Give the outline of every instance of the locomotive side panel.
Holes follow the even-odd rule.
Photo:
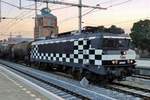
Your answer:
[[[37,61],[51,63],[55,63],[63,65],[66,65],[72,67],[78,67],[86,69],[99,74],[107,74],[101,69],[100,71],[99,67],[100,67],[102,63],[101,59],[102,53],[102,49],[100,49],[100,38],[96,37],[89,37],[83,38],[81,37],[76,39],[62,40],[64,39],[60,40],[53,41],[53,40],[48,43],[44,42],[39,44],[33,43],[32,45],[31,56],[31,60],[33,61]]]
[[[127,41],[126,37],[116,37],[112,36],[107,39],[114,40],[116,41],[114,42],[110,42],[106,45],[104,46],[108,47],[112,47],[110,48],[104,48],[103,45],[104,40],[108,40],[97,34],[92,33],[94,34],[82,34],[74,36],[73,36],[48,40],[44,40],[38,41],[32,43],[31,56],[30,56],[32,61],[39,62],[53,63],[66,66],[66,67],[77,68],[85,69],[95,74],[97,74],[112,78],[120,77],[128,75],[133,73],[133,70],[135,65],[134,56],[135,56],[134,51],[129,49],[129,47],[124,47],[120,49],[121,48],[115,47],[119,45],[120,45],[120,41]],[[112,46],[109,44],[112,44],[115,43],[115,44],[116,45]],[[122,42],[121,45],[123,45]]]

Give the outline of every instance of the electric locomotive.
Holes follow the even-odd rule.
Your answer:
[[[135,60],[136,54],[134,50],[130,49],[130,37],[124,34],[118,34],[104,33],[96,32],[92,33],[84,32],[83,33],[64,36],[51,39],[47,40],[43,40],[35,41],[31,43],[30,60],[33,63],[40,62],[38,63],[43,63],[59,65],[58,69],[59,68],[66,69],[71,69],[71,72],[80,76],[84,74],[82,73],[87,73],[83,75],[94,75],[95,75],[99,77],[107,78],[111,80],[121,78],[128,76],[132,74],[135,66]]]

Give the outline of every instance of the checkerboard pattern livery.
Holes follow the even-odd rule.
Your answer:
[[[102,55],[102,50],[93,48],[91,48],[90,40],[86,40],[82,38],[81,39],[75,40],[73,42],[73,51],[72,49],[73,53],[71,54],[64,54],[60,52],[61,53],[56,53],[50,52],[52,53],[43,52],[39,52],[39,45],[34,43],[35,44],[31,46],[33,46],[31,52],[31,58],[36,60],[37,59],[39,60],[54,61],[66,63],[74,63],[85,64],[98,65],[102,65],[101,57]],[[43,43],[42,45],[44,45]]]

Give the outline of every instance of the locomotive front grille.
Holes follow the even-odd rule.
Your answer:
[[[126,65],[131,65],[135,64],[135,60],[104,60],[106,61],[102,61],[102,65],[106,66],[106,65],[110,66],[114,66],[119,65],[117,66],[121,65],[128,66]]]

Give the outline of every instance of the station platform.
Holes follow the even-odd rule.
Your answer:
[[[44,89],[31,82],[31,83],[24,79],[18,75],[10,71],[7,68],[3,67],[0,63],[0,100],[64,100],[58,97],[58,96],[48,91],[47,91]]]
[[[137,67],[136,65],[137,68],[142,68],[149,69],[150,71],[150,60],[136,60]]]
[[[136,68],[137,72],[136,73],[138,74],[150,76],[150,60],[136,60],[136,64],[137,64]]]
[[[13,79],[4,72],[3,73],[1,69],[0,71],[0,99],[3,100],[48,100],[48,98],[47,98],[38,92],[29,87],[25,85],[20,82]]]

